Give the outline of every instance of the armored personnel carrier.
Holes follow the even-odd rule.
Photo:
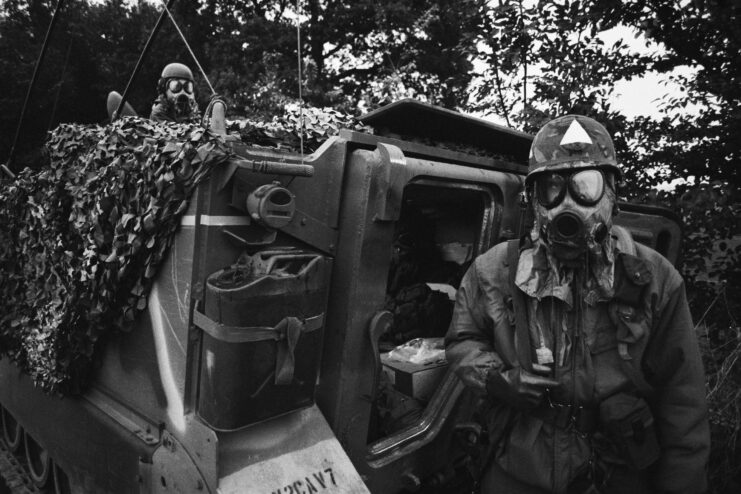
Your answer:
[[[384,352],[410,341],[433,341],[445,334],[452,308],[451,296],[470,261],[498,242],[520,236],[528,226],[520,202],[531,136],[428,104],[405,99],[362,117],[375,134],[342,130],[309,156],[254,147],[231,140],[233,158],[216,168],[194,192],[149,293],[147,309],[135,319],[132,330],[109,339],[90,387],[80,395],[61,398],[40,391],[8,358],[0,359],[0,398],[4,452],[1,470],[15,492],[179,493],[456,492],[470,487],[469,469],[477,431],[471,419],[472,399],[440,358],[430,365],[389,361]],[[678,254],[679,226],[664,210],[623,204],[616,222],[630,229],[635,237],[675,261]]]

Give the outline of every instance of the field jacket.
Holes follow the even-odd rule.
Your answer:
[[[190,110],[188,114],[184,115],[178,115],[174,107],[167,99],[164,95],[160,94],[153,103],[150,115],[150,119],[155,121],[162,122],[189,123],[199,123],[201,118],[196,102],[194,100],[190,100]]]
[[[529,329],[538,328],[553,351],[555,378],[562,385],[547,396],[549,401],[597,410],[605,399],[622,391],[645,396],[653,416],[661,456],[649,470],[655,492],[700,493],[706,490],[706,465],[710,448],[704,382],[704,373],[682,279],[672,265],[654,250],[633,242],[625,231],[614,227],[611,239],[615,242],[613,279],[608,290],[595,293],[575,292],[570,299],[566,296],[526,297]],[[446,337],[447,356],[453,369],[466,385],[485,394],[487,373],[492,367],[532,369],[531,360],[542,343],[517,337],[507,243],[496,246],[476,259],[464,277],[457,295],[452,322]],[[624,460],[599,431],[586,434],[545,421],[535,412],[517,412],[495,399],[488,399],[487,426],[494,449],[491,457],[505,472],[518,480],[551,492],[564,492],[572,481],[584,472],[591,460],[624,464]],[[520,262],[532,252],[520,252]]]

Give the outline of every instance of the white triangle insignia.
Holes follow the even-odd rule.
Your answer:
[[[584,144],[591,145],[593,142],[587,133],[575,118],[571,123],[563,137],[560,143],[561,146],[572,144]]]

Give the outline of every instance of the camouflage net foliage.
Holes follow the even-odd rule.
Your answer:
[[[89,380],[97,350],[109,333],[128,330],[136,314],[146,307],[147,295],[158,267],[167,252],[193,189],[208,176],[211,169],[229,158],[229,151],[222,139],[195,125],[162,123],[136,118],[123,118],[106,127],[62,124],[52,133],[46,145],[51,163],[40,171],[22,171],[13,182],[2,183],[0,195],[0,349],[47,392],[66,394],[82,392]]]
[[[271,121],[263,121],[245,118],[227,122],[227,132],[239,135],[242,141],[257,145],[300,152],[303,138],[303,152],[310,153],[316,151],[328,138],[339,133],[340,128],[368,133],[372,133],[371,128],[360,124],[354,117],[330,108],[322,108],[306,107],[302,109],[297,103],[285,106],[283,114],[274,116]]]

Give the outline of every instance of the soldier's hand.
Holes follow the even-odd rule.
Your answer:
[[[502,371],[493,368],[489,373],[486,387],[489,395],[519,410],[528,410],[537,407],[542,400],[546,390],[555,388],[559,386],[559,382],[551,378],[540,376],[529,372],[519,367]]]

